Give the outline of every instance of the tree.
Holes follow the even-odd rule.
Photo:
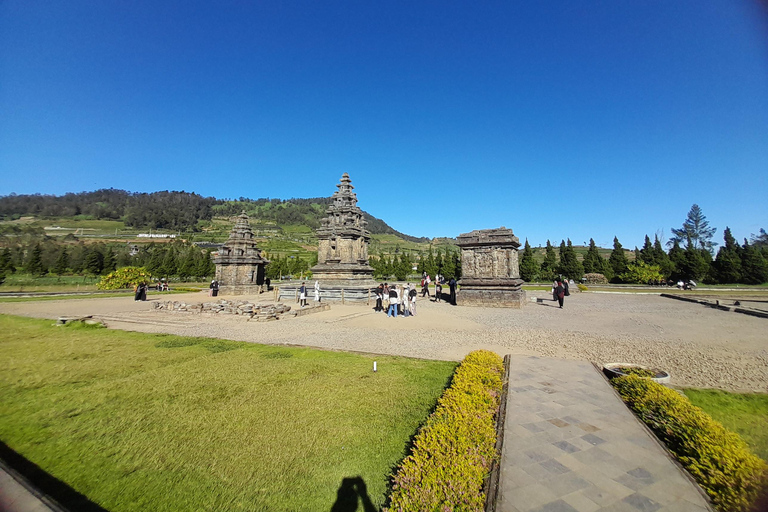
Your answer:
[[[13,257],[10,249],[6,247],[0,254],[0,271],[10,272],[11,273],[15,272],[15,267],[13,263]]]
[[[69,256],[66,247],[62,247],[52,270],[56,275],[60,276],[66,273],[69,261]]]
[[[679,242],[675,240],[672,247],[669,252],[669,258],[674,268],[671,277],[676,280],[683,278],[682,271],[685,264],[685,252],[680,246]]]
[[[717,228],[710,228],[708,222],[701,209],[697,204],[693,204],[681,229],[672,228],[673,237],[668,241],[671,245],[674,241],[690,243],[694,245],[694,247],[712,252],[716,243],[711,242],[711,240]]]
[[[599,253],[594,240],[590,238],[589,246],[587,252],[584,257],[582,262],[583,268],[585,273],[602,273],[603,269],[602,258]]]
[[[693,242],[692,240],[687,240],[687,247],[684,252],[684,258],[680,272],[683,279],[700,281],[707,273],[709,269],[709,264],[701,252],[707,252],[709,251],[699,249]]]
[[[444,260],[443,268],[441,273],[446,279],[450,279],[451,277],[455,277],[456,273],[456,256],[455,251],[450,251],[450,250],[446,252]]]
[[[557,258],[554,249],[549,240],[547,241],[544,260],[541,265],[540,270],[540,278],[549,281],[553,280],[555,276],[557,268]]]
[[[539,272],[539,265],[534,256],[533,251],[527,239],[526,239],[523,252],[520,260],[519,269],[521,278],[527,282],[534,282]]]
[[[48,271],[44,267],[42,260],[42,250],[39,243],[35,245],[29,253],[29,257],[25,266],[25,271],[30,274],[35,275],[43,275]]]
[[[657,282],[661,280],[662,276],[658,265],[650,265],[641,260],[638,260],[629,265],[627,271],[620,276],[622,281],[626,283],[640,283]]]
[[[88,250],[84,260],[84,270],[88,273],[94,275],[98,275],[102,273],[104,261],[104,257],[99,250],[95,248],[92,248]]]
[[[608,261],[612,269],[616,279],[620,279],[619,276],[627,271],[628,263],[624,250],[617,237],[614,237],[613,251],[612,251]]]
[[[726,227],[724,231],[724,240],[725,244],[718,250],[717,256],[712,266],[712,274],[715,282],[723,284],[738,283],[742,281],[742,267],[741,248],[733,236],[729,227]]]
[[[673,273],[675,269],[674,265],[667,254],[663,249],[660,240],[656,234],[653,246],[654,259],[659,268],[664,279],[667,279]]]
[[[768,247],[768,234],[764,228],[760,228],[758,235],[752,234],[751,237],[751,244],[756,246],[762,248]]]
[[[102,273],[108,273],[114,271],[116,268],[116,258],[114,253],[111,248],[107,247],[104,250],[103,262],[103,266]]]
[[[579,281],[584,274],[584,270],[582,264],[578,260],[570,239],[568,239],[566,243],[561,243],[561,260],[557,270],[563,277]]]
[[[745,238],[742,248],[742,279],[745,284],[761,284],[768,281],[768,263],[756,245],[750,245]]]
[[[652,244],[651,244],[649,236],[645,235],[644,245],[639,254],[639,259],[648,265],[652,265],[656,264],[656,255]]]

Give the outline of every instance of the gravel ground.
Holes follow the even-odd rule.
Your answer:
[[[213,316],[151,311],[149,304],[122,298],[88,299],[0,304],[0,313],[49,318],[90,315],[103,316],[110,327],[128,330],[221,338],[273,344],[292,344],[326,348],[439,359],[458,360],[471,350],[486,348],[497,352],[583,360],[599,363],[618,362],[637,363],[669,371],[676,386],[710,387],[736,391],[768,392],[768,320],[660,297],[654,294],[573,293],[561,311],[550,299],[540,303],[529,302],[522,310],[452,306],[420,299],[417,303],[417,317],[392,319],[365,306],[333,304],[330,311],[270,322],[246,322],[243,318],[226,315]],[[166,298],[193,303],[210,300],[202,294],[180,294]],[[529,292],[529,296],[548,298],[547,292]]]

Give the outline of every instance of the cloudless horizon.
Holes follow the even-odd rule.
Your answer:
[[[470,5],[456,2],[214,2],[188,1],[136,2],[5,0],[0,7],[0,194],[57,194],[115,188],[138,192],[182,190],[219,198],[298,198],[331,196],[343,172],[350,174],[361,208],[411,236],[452,237],[472,230],[506,226],[535,246],[568,238],[578,246],[591,239],[608,248],[616,235],[626,249],[642,245],[645,234],[667,240],[696,202],[717,232],[714,240],[721,244],[726,225],[740,241],[768,225],[768,4],[761,0],[584,2],[490,2]]]

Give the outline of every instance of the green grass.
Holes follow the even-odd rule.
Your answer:
[[[728,429],[739,434],[746,442],[755,454],[768,462],[768,394],[739,394],[716,390],[694,389],[685,389],[684,393],[693,404],[701,408],[713,418],[721,423]]]
[[[89,276],[57,276],[53,275],[37,276],[16,272],[18,273],[7,274],[5,282],[0,287],[0,291],[4,292],[59,291],[95,291],[97,288],[97,284],[101,278]]]
[[[376,507],[384,503],[388,475],[403,456],[411,436],[430,412],[455,368],[455,363],[377,356],[379,372],[371,373],[374,356],[252,344],[212,339],[134,333],[104,329],[56,328],[49,321],[0,316],[0,368],[0,441],[109,511],[234,510],[314,511],[331,509],[344,478],[361,476]]]

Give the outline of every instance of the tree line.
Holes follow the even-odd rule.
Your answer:
[[[195,231],[199,220],[211,220],[213,213],[212,207],[220,201],[212,197],[204,197],[197,194],[180,191],[163,191],[148,193],[134,193],[116,189],[102,189],[92,192],[68,193],[61,196],[36,194],[0,196],[0,217],[7,219],[16,219],[24,215],[31,215],[45,217],[72,217],[83,216],[99,220],[123,220],[126,226],[140,228],[165,229],[181,231]]]
[[[183,281],[191,279],[200,280],[211,278],[215,275],[215,266],[212,259],[210,249],[203,250],[191,244],[177,242],[162,244],[150,243],[139,249],[136,254],[131,254],[130,248],[123,244],[106,244],[102,243],[86,244],[82,242],[61,244],[49,239],[43,239],[12,247],[7,247],[0,251],[0,283],[4,282],[8,274],[19,272],[34,276],[55,275],[79,275],[102,276],[122,267],[135,266],[143,267],[154,276],[158,278],[178,279]]]
[[[414,271],[416,265],[416,272],[421,276],[425,272],[433,278],[438,273],[447,279],[454,278],[459,279],[461,275],[461,262],[459,252],[455,251],[438,249],[436,255],[431,247],[426,254],[421,253],[415,255],[408,251],[398,252],[392,256],[372,254],[369,260],[369,264],[374,270],[373,274],[375,278],[382,279],[394,278],[399,281],[405,281]]]
[[[713,259],[714,249],[718,244],[712,240],[716,228],[710,227],[699,206],[694,203],[681,229],[672,229],[673,235],[667,243],[669,250],[665,251],[657,235],[652,242],[646,234],[643,248],[634,248],[634,258],[630,260],[618,239],[614,237],[613,250],[607,259],[601,256],[593,239],[590,239],[589,248],[580,262],[570,240],[561,241],[558,254],[548,239],[543,262],[539,263],[527,239],[520,260],[521,278],[528,282],[552,280],[559,275],[580,281],[585,274],[602,274],[607,281],[618,283],[654,283],[683,280],[701,281],[712,284],[760,284],[768,282],[768,233],[763,229],[750,240],[744,239],[743,244],[738,243],[727,226],[724,231],[724,242]]]

